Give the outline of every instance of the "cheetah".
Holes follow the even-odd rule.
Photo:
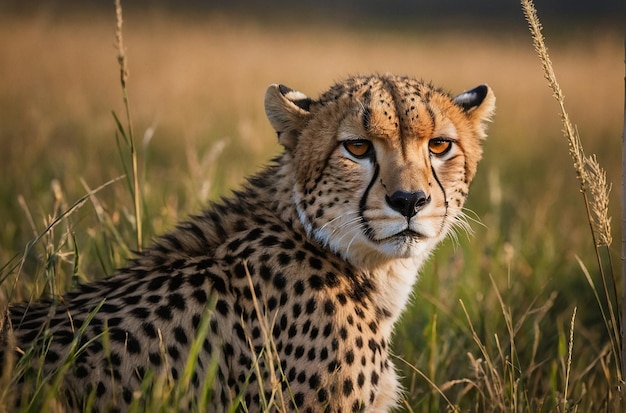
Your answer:
[[[68,410],[84,410],[88,400],[93,411],[125,411],[140,396],[147,374],[179,381],[190,358],[196,363],[186,397],[181,399],[182,410],[193,410],[212,368],[209,411],[224,411],[233,406],[244,411],[261,411],[271,399],[270,410],[309,412],[384,412],[396,407],[402,394],[390,355],[391,330],[407,304],[419,270],[435,247],[463,218],[462,208],[482,154],[481,144],[496,101],[491,88],[482,84],[455,97],[431,84],[409,77],[376,74],[352,76],[332,86],[316,100],[283,85],[269,85],[264,98],[266,114],[284,149],[265,169],[248,179],[244,187],[176,226],[106,279],[79,286],[56,302],[44,301],[10,306],[5,322],[4,353],[44,347],[43,370],[55,371],[73,346],[72,362],[62,378],[61,397]],[[194,341],[202,345],[192,352]]]

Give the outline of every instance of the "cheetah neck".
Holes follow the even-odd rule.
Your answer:
[[[391,334],[391,329],[407,305],[411,297],[413,286],[418,279],[418,272],[423,264],[424,260],[420,258],[413,257],[409,258],[397,259],[380,265],[371,271],[371,275],[376,281],[379,287],[377,290],[377,302],[387,309],[391,314],[388,334]]]

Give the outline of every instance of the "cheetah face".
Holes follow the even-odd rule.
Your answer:
[[[293,199],[298,215],[308,234],[356,266],[371,266],[398,258],[424,258],[455,224],[464,223],[462,208],[481,153],[480,141],[485,137],[485,124],[494,110],[495,96],[486,85],[479,86],[454,98],[442,91],[422,82],[408,78],[386,75],[351,78],[334,86],[316,101],[283,86],[270,86],[266,94],[266,112],[289,156],[294,176]]]

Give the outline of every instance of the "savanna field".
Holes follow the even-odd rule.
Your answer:
[[[562,130],[558,106],[545,80],[521,12],[518,21],[496,31],[439,30],[381,26],[374,29],[243,19],[206,14],[193,16],[127,12],[123,23],[129,74],[127,89],[137,151],[142,210],[142,239],[143,245],[204,205],[238,187],[248,175],[258,170],[281,150],[263,111],[263,93],[270,83],[282,83],[313,97],[348,74],[375,72],[405,74],[429,80],[455,94],[486,82],[496,93],[497,109],[467,204],[473,235],[460,232],[440,246],[420,275],[412,301],[396,330],[392,348],[406,391],[405,410],[417,412],[460,411],[483,412],[620,411],[618,366],[600,306],[608,312],[585,209]],[[125,173],[131,166],[128,146],[118,131],[112,111],[127,125],[115,41],[115,15],[103,13],[69,14],[33,13],[0,18],[0,307],[48,294],[59,295],[79,282],[102,278],[124,263],[138,244],[133,199]],[[598,26],[551,27],[545,22],[548,47],[572,122],[576,125],[587,154],[596,154],[612,186],[610,212],[613,217],[613,245],[601,250],[605,269],[610,268],[607,250],[619,279],[620,154],[623,119],[623,33]],[[12,369],[2,365],[0,373],[0,412],[11,394]],[[582,269],[586,267],[598,291],[600,304]],[[53,390],[43,405],[42,410],[55,409]]]

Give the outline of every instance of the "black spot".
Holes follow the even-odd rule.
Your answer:
[[[192,294],[193,298],[200,304],[204,304],[207,302],[208,298],[204,290],[195,290]]]
[[[122,301],[123,300],[125,304],[130,305],[135,305],[140,302],[141,298],[141,296],[135,296],[128,296],[122,297]]]
[[[125,387],[124,387],[122,391],[123,395],[123,398],[126,403],[129,404],[131,403],[133,397],[132,392],[129,388]]]
[[[294,355],[296,359],[300,359],[303,356],[304,352],[305,351],[303,346],[297,346],[295,350],[295,351]]]
[[[285,354],[289,356],[290,356],[293,351],[293,345],[290,343],[288,343],[285,347]]]
[[[237,263],[234,269],[236,277],[242,279],[240,278],[244,278],[247,276],[246,271],[246,267],[242,264],[244,263],[238,262],[240,263]]]
[[[378,348],[378,345],[374,339],[370,339],[368,342],[368,346],[373,353],[377,353],[376,352]]]
[[[328,337],[331,335],[332,331],[332,323],[327,323],[324,328],[323,333],[324,337]]]
[[[227,244],[227,249],[230,251],[236,251],[239,246],[240,246],[242,242],[240,239],[236,238]]]
[[[325,276],[325,281],[327,286],[332,288],[338,286],[339,284],[339,278],[336,273],[331,272],[327,272]]]
[[[153,324],[147,321],[143,323],[142,324],[142,328],[144,332],[148,337],[153,338],[157,338],[157,332]]]
[[[166,306],[159,306],[155,312],[161,319],[166,320],[171,320],[172,318],[172,314],[170,308]]]
[[[295,248],[295,243],[290,239],[285,239],[281,244],[281,248],[284,249],[291,250]]]
[[[360,372],[357,378],[357,383],[360,389],[361,388],[362,388],[364,384],[365,380],[365,376],[364,376],[363,372]]]
[[[111,340],[120,343],[124,343],[126,340],[127,336],[127,332],[119,328],[110,328],[108,332],[109,336]]]
[[[363,346],[363,340],[361,336],[358,336],[355,341],[355,343],[358,348],[362,348]]]
[[[302,334],[307,334],[311,326],[311,322],[310,320],[306,320],[302,327]]]
[[[328,357],[328,349],[325,347],[321,350],[320,355],[320,359],[323,361],[327,359]]]
[[[298,318],[300,316],[301,312],[302,309],[300,304],[299,303],[295,303],[292,308],[292,313],[294,318]]]
[[[376,334],[377,332],[377,327],[378,327],[376,322],[374,321],[373,321],[368,324],[368,325],[372,333]]]
[[[280,242],[278,238],[274,235],[267,235],[261,240],[261,244],[265,247],[270,247],[275,245],[279,243]]]
[[[283,266],[285,266],[289,265],[291,261],[291,257],[288,254],[284,253],[280,253],[277,258],[278,258],[278,263]]]
[[[252,364],[252,360],[250,358],[243,354],[240,354],[238,362],[240,366],[243,366],[249,368],[251,368]]]
[[[294,287],[295,294],[299,296],[303,294],[305,289],[304,283],[300,280],[299,280],[295,282]]]
[[[332,373],[339,369],[340,365],[340,363],[338,360],[334,359],[328,365],[328,372],[331,373]]]
[[[322,278],[318,275],[314,274],[315,275],[310,276],[308,280],[310,287],[315,290],[321,290],[323,287],[324,283]]]
[[[176,326],[173,331],[174,333],[174,337],[177,342],[181,344],[187,344],[188,340],[187,336],[184,330],[181,326]]]
[[[295,337],[297,333],[297,328],[295,324],[292,324],[289,328],[288,333],[288,337],[291,338]]]
[[[293,402],[294,400],[295,407],[299,407],[303,405],[305,397],[305,395],[301,392],[299,392],[295,394],[294,397]]]
[[[347,364],[350,365],[352,365],[354,361],[354,354],[352,350],[348,350],[345,355],[345,359]]]
[[[298,374],[297,381],[302,384],[306,382],[306,373],[303,371],[302,371]]]
[[[149,355],[149,360],[151,364],[157,367],[161,365],[162,361],[162,357],[161,357],[160,353],[154,352],[150,352]]]
[[[307,302],[306,307],[306,313],[308,314],[312,314],[315,310],[317,306],[317,304],[314,298],[310,298]]]
[[[298,262],[303,262],[306,257],[306,253],[304,251],[300,250],[296,252],[295,257]]]
[[[317,395],[318,401],[321,403],[326,403],[328,400],[328,393],[326,389],[322,388],[321,387],[317,393]]]
[[[348,378],[344,380],[343,387],[343,392],[344,396],[349,397],[353,390],[353,384],[351,379],[349,378]]]
[[[161,296],[159,295],[151,295],[147,297],[147,301],[150,303],[155,304],[159,303],[161,300]]]
[[[295,381],[295,380],[297,373],[294,367],[292,367],[289,371],[287,376],[288,380],[288,381],[292,382]]]
[[[310,334],[310,338],[312,339],[316,339],[318,335],[319,331],[319,330],[316,326],[312,327]]]
[[[278,304],[277,299],[273,296],[269,298],[267,303],[269,312],[270,311],[273,311],[277,306]],[[251,295],[250,298],[251,300]]]
[[[202,286],[206,279],[206,278],[203,274],[199,273],[194,273],[196,274],[189,275],[187,280],[189,284],[190,284],[194,287],[198,287]]]
[[[89,375],[89,371],[82,365],[81,365],[76,368],[75,373],[76,378],[80,378],[79,379],[87,377]]]
[[[312,347],[307,354],[307,357],[309,361],[311,361],[315,360],[316,354],[316,352],[314,347]]]
[[[218,300],[217,305],[216,303],[216,308],[220,314],[224,315],[222,316],[227,316],[229,312],[229,307],[227,302],[223,300]]]
[[[279,272],[274,275],[273,282],[274,285],[277,289],[282,290],[285,288],[286,284],[287,281],[285,275],[280,272]]]
[[[251,291],[249,286],[246,285],[243,290],[243,296],[248,300],[252,300],[252,291]]]
[[[341,327],[339,331],[340,337],[341,339],[345,341],[347,339],[348,333],[346,328],[345,327]]]
[[[237,323],[233,326],[238,337],[242,342],[247,343],[247,340],[245,332],[241,324]]]
[[[373,371],[371,375],[371,383],[375,386],[377,386],[378,385],[379,377],[378,373],[375,371]]]
[[[106,388],[104,384],[100,381],[97,386],[96,389],[96,397],[100,398],[101,397],[106,393]]]
[[[59,354],[54,351],[50,349],[46,352],[45,357],[45,362],[48,363],[53,363],[59,360],[60,357]]]
[[[239,258],[247,259],[249,257],[256,252],[256,249],[249,246],[239,253]]]
[[[141,307],[134,307],[130,312],[132,315],[140,319],[145,319],[148,317],[150,313],[148,309]],[[110,321],[109,319],[109,326],[111,326]]]
[[[278,325],[274,325],[272,332],[274,339],[278,339],[280,337],[281,331],[280,327]]]
[[[340,293],[336,295],[337,299],[341,305],[345,305],[347,303],[347,299],[345,295],[342,293]],[[350,317],[351,319],[351,316],[347,316]]]
[[[260,269],[259,274],[263,280],[268,281],[271,279],[272,275],[272,273],[270,269],[267,265],[261,265]]]
[[[102,313],[111,314],[115,313],[119,311],[119,307],[117,305],[110,303],[104,303],[100,308],[99,312]]]
[[[214,288],[217,292],[221,294],[225,294],[227,293],[227,289],[225,281],[221,278],[215,274],[209,273],[208,276],[207,276],[212,283]]]
[[[309,259],[309,264],[313,269],[320,270],[322,267],[322,261],[318,258],[314,256],[311,256]]]
[[[335,311],[335,305],[332,300],[328,299],[327,299],[324,304],[324,311],[326,314],[331,316],[334,315]]]
[[[176,290],[182,285],[183,281],[183,275],[180,273],[176,274],[178,275],[172,276],[171,276],[169,280],[168,287],[169,291],[174,291]]]
[[[178,310],[184,310],[185,308],[185,300],[182,295],[181,295],[177,293],[172,293],[174,294],[170,294],[169,299],[170,306],[177,309]]]
[[[141,346],[139,342],[134,336],[129,333],[128,332],[128,337],[126,343],[126,347],[129,353],[132,354],[137,354],[141,352]]]
[[[245,236],[244,240],[247,241],[252,241],[256,240],[262,235],[263,231],[261,228],[254,228]]]
[[[150,281],[147,286],[148,291],[154,291],[159,290],[168,279],[170,277],[166,276],[159,276],[150,280]]]
[[[180,353],[177,347],[172,345],[169,345],[167,349],[168,353],[172,358],[175,361],[179,359],[180,355]]]

